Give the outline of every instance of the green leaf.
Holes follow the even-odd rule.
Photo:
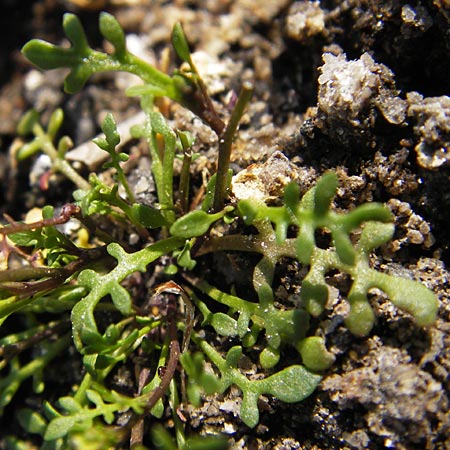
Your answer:
[[[341,229],[333,229],[332,234],[333,240],[336,250],[338,256],[343,263],[349,265],[354,265],[356,256],[356,252],[353,246],[347,233],[346,233]]]
[[[82,62],[77,61],[79,65],[73,67],[71,71],[67,76],[64,82],[64,89],[66,93],[73,94],[79,92],[85,85],[90,76],[95,72],[97,68],[93,66],[83,65],[81,66]]]
[[[100,31],[105,38],[115,47],[115,52],[118,58],[123,58],[126,53],[126,44],[125,35],[123,30],[121,26],[117,20],[114,16],[105,12],[100,13],[99,25]]]
[[[64,116],[63,110],[61,108],[57,108],[52,114],[49,121],[48,126],[47,134],[51,140],[55,139],[56,135],[58,132],[63,122]]]
[[[65,13],[63,17],[63,28],[66,35],[72,44],[74,49],[77,53],[81,54],[85,54],[89,52],[89,45],[82,25],[78,17],[74,14],[69,13]]]
[[[237,367],[240,359],[242,355],[242,347],[240,346],[233,346],[227,353],[226,358],[226,362],[230,367],[235,368]]]
[[[263,380],[260,381],[261,385],[260,391],[273,395],[282,401],[289,403],[298,402],[303,400],[314,392],[322,377],[310,371],[304,367],[299,365],[294,365],[280,371]]]
[[[19,135],[24,136],[28,135],[28,134],[32,133],[34,125],[36,125],[39,121],[39,114],[36,110],[32,109],[25,113],[20,120],[17,126],[17,131]]]
[[[218,378],[218,377],[213,374],[204,372],[202,372],[199,379],[200,379],[200,384],[202,388],[206,395],[211,395],[214,393],[218,392],[220,387],[220,382]]]
[[[98,346],[104,347],[104,341],[102,336],[98,331],[96,328],[92,328],[87,326],[81,330],[81,335],[83,340],[85,344],[91,347],[95,348]]]
[[[190,132],[189,131],[177,130],[177,134],[180,140],[183,149],[186,150],[190,149],[193,145],[195,141],[195,136]]]
[[[117,130],[117,126],[113,116],[110,112],[105,117],[105,118],[102,124],[102,130],[106,137],[107,142],[109,143],[111,147],[116,147],[120,142],[120,136]]]
[[[261,366],[265,369],[269,369],[275,367],[278,362],[279,362],[280,356],[280,352],[279,348],[274,348],[269,346],[264,349],[263,350],[260,354],[259,358]]]
[[[243,338],[248,332],[249,330],[250,315],[251,315],[249,311],[243,310],[242,310],[238,318],[237,323],[237,330],[239,337]]]
[[[76,417],[72,416],[62,416],[52,419],[47,428],[44,435],[44,440],[47,441],[55,440],[63,437],[69,433],[72,428],[73,428],[77,421]]]
[[[89,400],[98,407],[101,408],[103,405],[104,407],[104,402],[100,394],[97,392],[91,389],[89,389],[86,391],[86,395]]]
[[[78,412],[82,410],[82,406],[72,397],[68,396],[63,397],[59,398],[58,402],[61,407],[67,412],[72,414]]]
[[[309,264],[315,247],[314,228],[311,223],[304,222],[300,224],[300,228],[296,242],[296,254],[297,258],[301,263],[305,264]]]
[[[214,199],[214,195],[216,182],[217,175],[218,174],[214,173],[209,180],[207,184],[204,199],[202,203],[201,209],[206,212],[208,212],[212,207]]]
[[[394,235],[395,227],[393,223],[371,222],[364,223],[364,227],[361,234],[360,238],[358,242],[358,249],[363,251],[368,256],[373,250],[382,245],[390,241]]]
[[[51,420],[57,417],[60,417],[61,415],[52,404],[45,400],[43,404],[43,410],[46,417]]]
[[[224,336],[237,336],[237,321],[228,315],[223,313],[213,313],[210,322],[218,334]]]
[[[210,436],[192,436],[187,439],[183,450],[227,450],[229,447],[227,439],[225,436],[216,436],[212,435]]]
[[[42,40],[34,39],[25,44],[25,45],[22,49],[22,54],[32,63],[39,68],[45,70],[49,70],[64,67],[73,67],[77,62],[79,58],[68,49],[61,48]]]
[[[190,252],[192,248],[193,242],[188,240],[185,245],[183,249],[179,252],[174,252],[174,256],[175,254],[177,258],[177,264],[181,267],[183,267],[189,270],[191,270],[196,266],[196,262],[193,258],[192,260],[191,254]]]
[[[161,213],[161,212],[154,208],[144,205],[134,203],[131,208],[133,216],[137,222],[138,222],[144,227],[153,229],[162,227],[167,225],[167,221]]]
[[[112,300],[116,308],[124,315],[128,315],[131,313],[132,309],[131,299],[130,295],[127,290],[118,284],[112,284],[109,292],[112,298]]]
[[[177,447],[168,431],[160,424],[156,424],[158,425],[153,426],[151,430],[152,440],[154,445],[156,449],[165,450],[177,450]]]
[[[172,44],[179,58],[185,62],[190,63],[191,57],[188,43],[181,24],[180,22],[176,22],[172,30]]]
[[[72,140],[68,136],[64,136],[58,141],[58,145],[57,150],[58,154],[61,159],[64,159],[66,152],[74,146],[74,144]]]
[[[43,242],[44,238],[42,234],[42,229],[35,230],[29,230],[13,233],[12,233],[7,237],[18,246],[36,246],[39,242]]]
[[[161,87],[154,85],[150,83],[145,83],[147,84],[131,86],[126,89],[126,95],[131,97],[136,96],[138,97],[151,95],[152,96],[164,96],[167,94],[167,90]],[[137,129],[136,127],[134,132],[132,132],[133,137],[137,137],[136,131]]]
[[[242,200],[238,202],[238,208],[239,214],[246,224],[249,225],[254,221],[258,214],[259,209],[263,206],[263,204],[255,201],[253,200]]]
[[[303,364],[309,369],[315,371],[322,371],[328,369],[332,365],[335,360],[334,355],[327,350],[325,346],[325,342],[323,338],[318,336],[312,336],[302,340],[298,343],[297,348],[302,357]]]
[[[372,221],[387,222],[392,222],[393,218],[392,213],[387,206],[377,203],[367,203],[357,207],[345,215],[341,216],[340,221],[344,226],[346,231],[349,232],[357,228],[364,222]]]
[[[300,189],[296,182],[291,182],[286,186],[284,194],[284,202],[287,208],[293,212],[295,214],[299,204]]]
[[[371,273],[375,285],[385,292],[389,297],[393,304],[412,315],[419,326],[428,326],[434,323],[436,319],[439,306],[439,302],[433,292],[418,282],[405,278],[395,277],[385,274],[373,271]]]
[[[248,427],[253,428],[258,424],[259,420],[259,412],[257,403],[259,397],[259,393],[254,392],[250,391],[243,391],[243,397],[240,412],[241,419]]]
[[[366,336],[371,330],[375,321],[375,317],[366,295],[365,292],[358,291],[353,287],[348,297],[350,305],[350,311],[345,320],[345,323],[348,329],[356,336]]]
[[[322,313],[325,304],[328,297],[328,288],[326,284],[324,279],[319,280],[318,278],[314,277],[316,279],[309,279],[305,278],[302,284],[301,296],[305,306],[305,308],[312,316],[316,317]]]
[[[110,272],[102,276],[90,269],[83,270],[78,277],[78,282],[90,290],[89,294],[75,305],[72,311],[73,336],[76,346],[80,351],[83,347],[83,342],[86,337],[93,337],[97,339],[98,332],[94,315],[94,310],[102,298],[111,293],[116,307],[120,309],[123,314],[128,315],[131,311],[131,303],[129,294],[119,283],[132,273],[138,271],[145,272],[148,264],[183,245],[184,240],[175,238],[169,238],[157,242],[134,253],[128,253],[117,243],[112,243],[108,245],[107,249],[111,256],[118,260],[117,266]]]
[[[193,406],[198,407],[201,405],[201,391],[200,387],[196,384],[190,383],[188,383],[187,388],[187,393],[189,401]]]
[[[23,408],[25,409],[20,409],[17,413],[18,419],[21,426],[29,433],[34,434],[38,434],[43,435],[47,426],[47,422],[41,415],[34,411],[28,408]]]
[[[223,213],[209,214],[202,210],[195,210],[197,211],[192,211],[175,221],[171,227],[170,230],[171,235],[184,238],[198,237],[206,233],[214,222],[223,216]]]
[[[337,178],[336,174],[332,172],[328,172],[321,177],[314,189],[314,212],[319,218],[326,214],[329,210],[332,201],[336,193],[337,185]]]

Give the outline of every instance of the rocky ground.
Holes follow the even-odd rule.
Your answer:
[[[304,193],[326,169],[336,170],[341,183],[336,205],[344,210],[367,201],[386,202],[394,213],[397,228],[393,242],[372,258],[372,264],[380,270],[418,279],[434,291],[440,300],[439,316],[435,326],[422,330],[377,292],[372,296],[378,322],[369,337],[356,340],[342,324],[343,301],[337,293],[328,306],[325,318],[314,326],[326,335],[329,348],[338,358],[315,393],[303,403],[288,405],[265,398],[260,425],[251,431],[233,416],[240,392],[231,392],[226,399],[209,399],[202,409],[188,411],[194,429],[227,432],[233,449],[450,449],[449,387],[450,357],[450,309],[448,227],[450,212],[450,55],[450,3],[446,0],[326,0],[319,2],[280,0],[194,0],[154,1],[136,0],[2,1],[0,20],[4,38],[0,51],[0,140],[1,212],[20,217],[28,208],[64,200],[64,186],[43,192],[35,180],[28,181],[29,167],[17,164],[11,155],[18,144],[14,129],[21,115],[32,106],[48,116],[58,105],[65,109],[65,131],[74,141],[73,161],[84,160],[79,151],[96,134],[107,111],[112,111],[119,123],[137,114],[139,105],[122,93],[134,80],[122,74],[96,76],[81,93],[69,97],[61,91],[64,72],[37,73],[20,55],[20,48],[28,39],[37,37],[58,43],[62,37],[61,17],[64,11],[76,12],[85,24],[92,45],[102,46],[97,27],[98,10],[113,12],[126,31],[130,48],[157,64],[174,67],[173,55],[167,53],[172,24],[181,19],[197,65],[218,105],[224,109],[246,79],[255,83],[255,94],[242,123],[232,158],[235,173],[254,163],[263,163],[277,150],[288,157]],[[196,150],[203,155],[196,163],[198,173],[210,174],[216,143],[201,122],[174,106],[174,121],[182,128],[191,128],[198,137]],[[287,262],[278,270],[278,295],[287,297],[298,292],[302,271],[296,262]],[[339,287],[344,281],[337,276],[330,283]]]

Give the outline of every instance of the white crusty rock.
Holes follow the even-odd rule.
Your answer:
[[[253,164],[240,172],[232,178],[231,189],[233,194],[237,200],[252,199],[263,201],[265,202],[274,199],[282,197],[285,188],[289,183],[297,178],[297,173],[296,168],[285,155],[277,151],[270,156],[268,160],[261,164]]]
[[[345,54],[335,55],[327,52],[323,56],[324,65],[320,68],[321,73],[318,79],[319,84],[318,101],[318,124],[322,131],[330,135],[340,132],[339,123],[343,127],[365,130],[373,127],[376,118],[380,113],[387,122],[398,125],[405,121],[407,102],[399,97],[395,86],[394,75],[390,69],[384,65],[377,62],[366,52],[357,60],[348,61]]]

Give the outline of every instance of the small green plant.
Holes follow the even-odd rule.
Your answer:
[[[43,150],[52,160],[52,170],[62,172],[75,184],[74,203],[66,204],[58,214],[52,207],[44,207],[42,219],[29,224],[13,222],[0,229],[3,240],[0,280],[0,411],[12,403],[19,388],[31,378],[35,393],[45,399],[41,408],[17,410],[16,419],[29,434],[39,436],[44,449],[75,448],[101,449],[129,445],[137,448],[150,440],[163,449],[226,448],[226,440],[213,438],[205,441],[185,434],[185,426],[176,412],[182,401],[198,405],[205,394],[224,393],[233,384],[242,390],[241,420],[251,428],[259,423],[258,397],[264,393],[285,402],[300,402],[312,393],[334,360],[322,337],[309,335],[309,318],[321,315],[328,295],[327,272],[337,270],[348,274],[353,282],[347,298],[351,308],[345,324],[357,337],[369,334],[375,317],[366,296],[374,286],[385,292],[394,304],[412,315],[421,327],[434,322],[438,305],[434,294],[419,283],[378,272],[369,266],[369,253],[390,240],[394,230],[390,211],[384,205],[372,203],[360,206],[347,213],[336,213],[331,206],[337,187],[337,175],[328,172],[301,199],[295,182],[287,186],[282,206],[270,206],[253,199],[225,205],[229,181],[229,161],[233,136],[251,95],[251,85],[245,85],[227,124],[219,117],[191,57],[181,25],[176,24],[172,33],[174,47],[184,65],[170,77],[127,51],[123,30],[111,14],[100,14],[100,31],[115,49],[110,55],[90,48],[78,17],[67,13],[63,25],[72,47],[64,48],[34,39],[23,48],[24,55],[41,69],[70,68],[64,88],[70,93],[81,89],[92,74],[101,71],[127,71],[138,75],[145,84],[128,89],[129,95],[139,95],[147,120],[132,132],[148,142],[159,203],[149,206],[138,203],[122,166],[129,156],[116,150],[120,138],[113,116],[107,114],[102,129],[105,136],[94,141],[110,157],[103,169],[114,172],[113,184],[106,184],[97,173],[85,180],[63,157],[71,142],[66,136],[55,142],[64,117],[61,110],[54,113],[45,129],[34,111],[26,115],[19,126],[20,134],[35,136],[18,152],[21,159]],[[190,109],[207,123],[219,136],[217,170],[206,189],[201,208],[188,212],[189,180],[192,140],[187,132],[172,129],[153,101],[158,96],[166,96]],[[195,268],[199,258],[220,250],[260,253],[251,279],[258,301],[251,301],[219,290]],[[275,268],[283,256],[295,259],[310,269],[303,281],[299,307],[282,309],[276,305],[272,287]],[[55,397],[48,386],[48,367],[64,358],[79,359],[82,368],[71,388],[64,396]],[[260,377],[254,381],[243,374],[239,364],[244,354],[253,355],[258,347]],[[211,229],[233,222],[242,230],[244,224],[254,228],[253,234],[238,233],[212,237]],[[173,165],[178,151],[184,159],[177,203]],[[176,443],[161,425],[167,404],[172,412]],[[133,369],[126,379],[127,388],[120,392],[111,381],[123,369]],[[76,235],[66,235],[57,226],[77,218],[81,231]],[[280,364],[280,353],[284,347],[295,349],[293,358],[299,363],[288,366]],[[332,243],[328,249],[319,248],[315,240],[316,230],[330,234]],[[214,337],[231,337],[235,345],[223,353]],[[157,423],[150,438],[144,435],[143,421]],[[31,448],[13,436],[7,437],[13,448]],[[138,234],[140,241],[132,247],[124,236]],[[212,363],[215,373],[205,371],[205,359]],[[22,356],[33,347],[32,360]],[[155,279],[149,293],[145,284]],[[13,267],[13,257],[21,263]]]

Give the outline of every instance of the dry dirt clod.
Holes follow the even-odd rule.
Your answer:
[[[426,169],[437,169],[450,166],[450,97],[446,96],[425,98],[416,92],[411,92],[407,94],[408,108],[408,116],[413,125],[414,131],[417,141],[415,148],[419,164]]]
[[[260,200],[265,202],[282,197],[285,188],[289,183],[297,178],[297,174],[296,167],[290,163],[289,159],[280,152],[276,151],[271,155],[267,161],[261,164],[253,164],[240,172],[232,178],[232,192],[237,200],[241,200],[251,198]]]

